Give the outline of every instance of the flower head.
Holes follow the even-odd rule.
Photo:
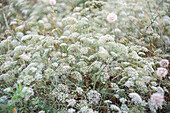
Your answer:
[[[74,99],[67,99],[66,101],[68,102],[68,106],[72,106],[72,107],[76,104],[76,100]]]
[[[72,108],[70,108],[69,110],[68,108],[68,113],[74,113],[76,110]]]
[[[55,5],[56,4],[56,0],[49,0],[49,4],[51,5]]]
[[[152,94],[150,98],[152,105],[154,105],[157,109],[157,107],[162,106],[162,105],[164,101],[164,96],[162,96],[162,95],[158,93],[153,93],[155,94]]]
[[[87,93],[87,97],[90,103],[96,105],[98,104],[100,100],[101,94],[99,93],[95,90],[91,90]]]
[[[81,87],[77,87],[76,89],[77,93],[82,94],[83,93],[83,89]]]
[[[133,102],[134,100],[135,104],[142,103],[142,98],[136,93],[130,93],[129,95],[130,99],[131,97]]]
[[[166,59],[162,59],[160,62],[160,66],[163,67],[168,67],[169,63],[170,62]]]
[[[107,21],[110,23],[114,23],[117,19],[117,15],[114,13],[110,13],[107,17]]]
[[[42,110],[37,113],[44,113],[46,112]]]
[[[168,74],[168,70],[164,68],[160,67],[161,68],[157,68],[157,76],[164,77]]]

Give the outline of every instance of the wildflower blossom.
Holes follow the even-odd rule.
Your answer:
[[[107,104],[108,103],[112,103],[112,101],[108,100],[106,100],[103,102]]]
[[[102,47],[99,47],[99,52],[98,53],[101,59],[102,58],[104,60],[108,58],[109,56],[109,54],[107,50]]]
[[[4,102],[5,99],[6,101],[7,97],[8,96],[3,95],[5,96],[0,97],[0,102]]]
[[[42,110],[37,113],[44,113],[46,112]]]
[[[89,108],[87,107],[89,106],[85,106],[81,108],[79,112],[78,110],[78,113],[99,113],[97,111],[93,111],[93,109]]]
[[[10,92],[11,90],[11,88],[9,87],[5,89],[2,91]]]
[[[168,67],[169,63],[170,62],[166,59],[162,59],[160,62],[160,66],[163,67]]]
[[[117,15],[114,13],[110,13],[107,17],[107,21],[110,23],[114,23],[117,19]]]
[[[127,105],[126,104],[122,104],[121,107],[121,111],[124,113],[128,113],[129,109]]]
[[[55,5],[56,4],[56,0],[49,0],[49,4],[51,5]]]
[[[119,107],[113,104],[111,104],[110,107],[111,110],[118,111],[120,113],[121,113],[121,111]]]
[[[76,110],[72,108],[70,108],[69,110],[68,108],[68,113],[74,113]]]
[[[79,94],[82,94],[83,93],[83,89],[81,87],[77,87],[76,90]]]
[[[120,98],[120,102],[123,103],[124,103],[128,100],[124,98]]]
[[[76,104],[76,100],[74,99],[69,99],[65,101],[69,102],[68,103],[68,106],[72,106],[72,107]]]
[[[30,99],[29,98],[33,95],[34,95],[34,93],[33,89],[28,87],[24,87],[22,90],[22,93],[26,92],[28,93],[24,96],[26,101]]]
[[[139,104],[142,103],[142,98],[136,93],[131,93],[130,92],[129,97],[133,99],[132,100],[135,104]]]
[[[89,90],[91,91],[87,93],[87,97],[91,104],[98,104],[98,103],[100,100],[100,96],[101,96],[99,92],[98,94],[98,92],[94,90]]]
[[[164,77],[168,74],[168,70],[164,68],[160,67],[161,68],[157,68],[157,76]]]
[[[151,104],[150,102],[150,107],[151,109],[155,108],[157,110],[159,106],[161,108],[164,101],[164,96],[162,96],[162,95],[158,93],[155,93],[151,95],[150,100]]]

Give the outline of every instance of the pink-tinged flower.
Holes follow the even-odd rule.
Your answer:
[[[51,5],[55,5],[56,4],[56,0],[49,0],[49,4]]]
[[[163,67],[168,67],[169,63],[170,62],[166,59],[162,59],[160,62],[160,66]]]
[[[162,96],[162,95],[158,93],[153,93],[155,94],[152,94],[150,98],[152,105],[154,105],[156,107],[162,106],[162,105],[164,101],[164,96]]]
[[[164,77],[168,74],[168,70],[164,68],[160,67],[161,68],[157,68],[157,76]]]
[[[110,13],[107,17],[107,21],[110,23],[114,23],[117,19],[117,15],[114,13]]]

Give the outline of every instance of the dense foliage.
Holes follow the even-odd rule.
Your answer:
[[[157,112],[163,113],[169,111],[169,94],[170,88],[168,71],[169,69],[169,46],[170,42],[169,38],[170,34],[169,0],[1,0],[0,7],[0,98],[0,112],[15,112],[22,113],[32,112],[40,113],[55,112],[72,113],[76,112],[81,113],[134,113],[132,112],[141,113]]]

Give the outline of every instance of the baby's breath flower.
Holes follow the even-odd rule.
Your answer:
[[[168,70],[164,68],[160,67],[161,68],[157,68],[157,76],[164,77],[168,74]]]
[[[110,23],[114,23],[117,19],[117,15],[114,13],[110,13],[107,17],[107,21]]]
[[[160,66],[163,67],[168,67],[169,63],[170,62],[166,59],[162,59],[160,62]]]

